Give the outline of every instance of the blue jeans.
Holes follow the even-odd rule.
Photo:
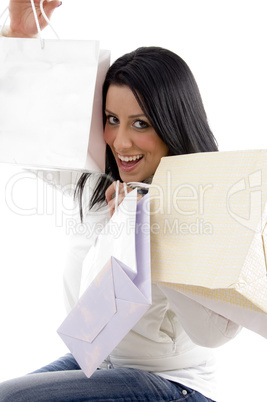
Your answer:
[[[136,369],[126,368],[113,368],[96,370],[94,374],[89,378],[86,377],[71,354],[67,354],[56,361],[40,369],[35,372],[20,378],[6,381],[0,384],[0,402],[37,402],[41,401],[46,402],[79,402],[83,401],[122,402],[143,401],[196,402],[210,402],[212,401],[196,391],[177,383],[172,382],[162,378],[155,374]]]

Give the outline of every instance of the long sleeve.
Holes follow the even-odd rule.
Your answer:
[[[220,346],[232,339],[240,332],[241,327],[237,324],[218,314],[203,306],[199,303],[182,294],[175,290],[163,286],[159,286],[160,289],[168,299],[170,306],[179,319],[180,322],[186,332],[193,342],[201,346],[207,347],[211,347],[211,348]]]
[[[93,207],[90,211],[88,207],[97,181],[100,175],[96,173],[91,175],[88,179],[84,188],[83,195],[83,213],[84,217],[83,222],[81,222],[78,202],[74,201],[73,197],[77,182],[82,172],[81,171],[55,170],[31,170],[36,176],[50,186],[54,188],[62,194],[62,205],[58,205],[62,210],[62,215],[64,215],[63,223],[66,227],[66,234],[69,238],[67,251],[63,258],[63,264],[64,268],[63,277],[63,293],[66,310],[69,312],[74,306],[79,299],[82,275],[82,270],[83,262],[89,250],[98,234],[110,218],[108,208]],[[68,210],[63,210],[63,202],[66,196]]]
[[[73,197],[76,185],[78,180],[82,173],[81,171],[61,170],[37,170],[27,169],[36,174],[37,177],[61,192],[65,196],[69,196]]]

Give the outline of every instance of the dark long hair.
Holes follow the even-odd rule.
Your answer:
[[[169,149],[169,155],[176,155],[200,152],[209,152],[218,150],[216,141],[210,129],[205,111],[197,84],[191,71],[185,62],[177,55],[169,50],[157,47],[142,47],[119,58],[108,70],[103,87],[103,125],[106,123],[105,111],[107,93],[110,85],[125,86],[129,87],[135,96],[137,101],[156,132]],[[105,191],[113,180],[121,180],[115,159],[108,144],[106,150],[106,164],[105,175],[101,176],[97,184],[90,202],[89,208],[105,201]],[[80,211],[82,219],[82,192],[90,173],[83,173],[78,181],[75,193],[80,203]]]

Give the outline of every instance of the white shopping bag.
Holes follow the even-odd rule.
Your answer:
[[[100,51],[99,42],[84,40],[47,40],[0,37],[0,162],[18,164],[31,168],[66,169],[78,169],[103,172],[105,163],[105,144],[103,136],[102,109],[102,86],[109,63],[110,51]]]

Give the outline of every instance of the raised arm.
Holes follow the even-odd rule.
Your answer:
[[[35,37],[38,33],[32,9],[31,0],[10,0],[9,4],[10,26],[3,31],[4,36],[15,37],[29,37],[27,38]],[[50,20],[53,11],[58,7],[63,3],[57,0],[49,1],[45,0],[43,6],[45,13]],[[34,0],[37,15],[41,29],[44,29],[47,25],[47,23],[43,17],[41,12],[40,5],[40,0]]]

